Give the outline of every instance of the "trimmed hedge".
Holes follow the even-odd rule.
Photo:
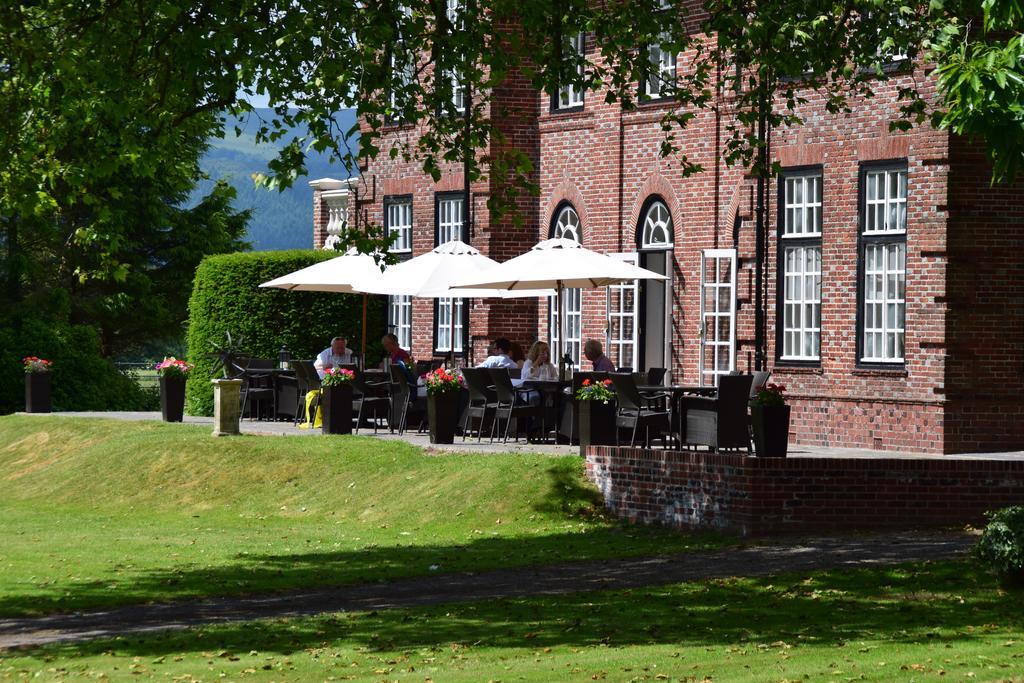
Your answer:
[[[276,252],[249,252],[210,256],[204,259],[197,269],[189,306],[188,339],[188,358],[196,367],[187,383],[187,409],[192,415],[211,415],[213,410],[211,375],[215,360],[208,357],[215,343],[222,344],[229,330],[236,343],[241,336],[240,351],[254,357],[276,359],[281,346],[286,344],[293,358],[310,359],[324,349],[332,338],[340,333],[348,334],[350,347],[359,352],[362,296],[331,293],[295,292],[278,289],[259,289],[259,284],[341,254],[337,252],[310,250],[292,250]],[[367,321],[367,356],[372,360],[381,355],[380,337],[386,332],[386,297],[372,296],[368,298]]]
[[[24,317],[21,321],[7,320],[0,321],[0,414],[24,410],[25,382],[21,358],[28,356],[36,356],[53,361],[52,374],[52,400],[54,410],[63,411],[92,410],[138,410],[147,408],[149,397],[132,379],[120,373],[109,360],[101,357],[98,336],[92,327]]]

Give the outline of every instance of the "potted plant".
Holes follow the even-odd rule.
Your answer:
[[[757,394],[751,404],[751,420],[754,439],[755,452],[758,457],[786,457],[788,446],[791,407],[785,401],[785,386],[768,382]]]
[[[615,395],[612,389],[612,381],[608,379],[593,381],[588,378],[583,380],[575,395],[577,403],[579,426],[579,442],[581,456],[585,453],[586,448],[591,445],[614,445],[616,441],[616,412],[614,403]]]
[[[998,575],[1002,587],[1008,590],[1024,591],[1024,506],[1014,506],[988,514],[989,522],[974,549],[975,557]]]
[[[462,386],[462,377],[460,372],[439,368],[424,375],[427,392],[427,405],[430,442],[437,444],[453,444],[458,419],[459,397],[459,392]]]
[[[323,434],[352,434],[352,425],[353,383],[356,375],[352,370],[336,367],[325,370],[322,384],[320,405],[321,415],[321,426]]]
[[[25,410],[29,413],[51,413],[51,361],[33,356],[23,358],[23,366],[25,374]]]
[[[166,357],[159,363],[154,366],[159,376],[161,412],[163,421],[170,422],[183,422],[186,380],[189,374],[194,368],[193,364],[172,357]]]

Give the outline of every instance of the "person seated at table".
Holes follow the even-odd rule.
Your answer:
[[[593,339],[588,339],[584,346],[584,356],[593,364],[593,371],[598,372],[615,372],[615,367],[611,360],[603,354],[603,347],[600,341]]]
[[[558,370],[550,361],[550,346],[545,342],[536,340],[530,348],[522,368],[522,380],[537,380],[552,381],[557,380]]]
[[[317,357],[314,363],[315,369],[322,380],[326,371],[340,365],[352,364],[354,361],[352,351],[346,347],[348,341],[344,335],[334,337],[331,341],[330,346],[322,351]]]
[[[505,338],[498,338],[493,341],[492,347],[493,353],[477,366],[479,368],[500,368],[515,369],[520,366],[509,356],[511,348],[511,342]]]
[[[386,368],[387,363],[396,364],[402,363],[408,368],[412,369],[413,365],[413,361],[410,353],[400,347],[398,338],[394,333],[389,333],[382,336],[381,343],[385,352],[385,356],[381,366]]]

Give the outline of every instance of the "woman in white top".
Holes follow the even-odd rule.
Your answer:
[[[523,365],[521,375],[522,379],[541,380],[557,380],[557,370],[550,361],[550,352],[549,345],[541,340],[533,343],[527,355],[527,358]]]

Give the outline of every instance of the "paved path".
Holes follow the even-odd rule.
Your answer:
[[[782,572],[858,567],[950,558],[964,554],[976,539],[966,534],[909,533],[905,534],[807,540],[786,545],[761,546],[704,553],[687,553],[660,557],[568,564],[536,568],[519,568],[413,578],[389,583],[364,584],[277,594],[133,606],[100,611],[31,618],[0,619],[0,649],[185,628],[200,625],[275,617],[293,617],[333,612],[393,609],[445,603],[564,594],[588,591],[660,585],[711,578],[770,575]]]

